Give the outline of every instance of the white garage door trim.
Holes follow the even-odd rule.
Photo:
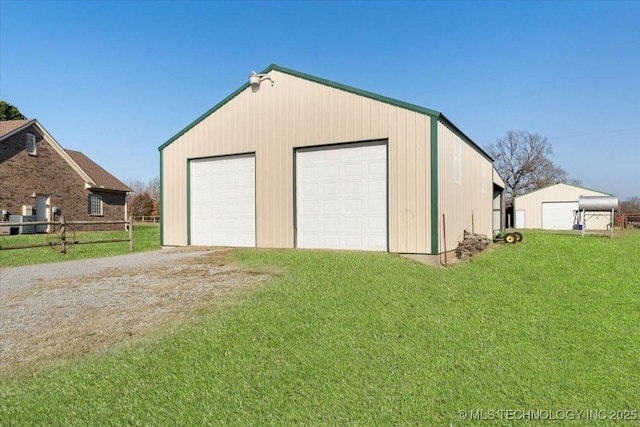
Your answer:
[[[238,155],[193,159],[189,161],[189,244],[194,245],[217,246],[256,247],[255,162],[255,153]]]
[[[310,147],[296,150],[296,176],[295,181],[296,207],[296,247],[302,248],[354,249],[359,250],[388,251],[388,184],[387,141],[351,144],[343,144],[320,147]]]
[[[549,230],[572,230],[574,219],[573,211],[578,209],[578,201],[573,202],[542,202],[541,213],[542,211],[542,229]]]

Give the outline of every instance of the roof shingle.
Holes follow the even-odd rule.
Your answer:
[[[127,192],[133,191],[128,186],[123,183],[79,151],[70,150],[65,150],[73,160],[97,185],[100,189]]]
[[[7,121],[0,121],[0,138],[12,132],[30,122],[33,120],[9,120]]]

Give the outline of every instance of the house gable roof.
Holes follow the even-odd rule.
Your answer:
[[[385,103],[405,109],[437,118],[453,130],[458,133],[477,151],[492,162],[494,161],[489,155],[458,128],[440,112],[413,104],[360,89],[290,69],[275,64],[271,64],[259,74],[267,74],[272,71],[276,71],[314,82]],[[250,86],[248,82],[239,88],[203,114],[167,141],[159,147],[159,151],[161,151],[206,118],[226,104]]]
[[[94,188],[116,191],[126,192],[130,192],[131,190],[128,186],[123,183],[82,153],[78,151],[70,150],[65,150],[66,152],[73,160],[95,183]]]
[[[85,186],[89,188],[93,187],[101,189],[122,192],[128,192],[132,190],[79,151],[65,150],[46,130],[36,119],[31,120],[20,120],[0,121],[0,141],[5,139],[32,126],[44,139],[69,165],[85,182]]]
[[[7,138],[14,134],[19,132],[26,128],[35,122],[35,120],[9,120],[7,121],[0,121],[0,140]]]

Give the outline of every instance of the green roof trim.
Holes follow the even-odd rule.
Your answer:
[[[246,83],[231,94],[225,98],[220,102],[208,110],[175,135],[159,147],[159,151],[161,151],[169,145],[187,132],[214,112],[223,106],[243,91],[248,87],[249,87],[249,83]]]
[[[279,66],[275,64],[271,64],[259,74],[266,74],[272,71],[277,71],[345,91],[413,111],[431,116],[439,117],[443,116],[440,112],[380,95],[353,87],[328,80]],[[238,95],[251,85],[247,82],[217,104],[212,107],[159,147],[160,152],[161,151],[206,118]]]
[[[437,118],[459,135],[471,146],[478,152],[492,162],[494,161],[486,152],[447,118],[441,112],[374,93],[301,72],[283,67],[276,64],[271,64],[259,74],[266,74],[272,71],[276,71],[328,86],[395,106],[426,115]],[[231,100],[250,86],[247,82],[217,104],[208,110],[167,141],[158,148],[161,151],[188,131]]]
[[[485,157],[488,160],[493,163],[494,159],[483,149],[479,146],[470,138],[463,132],[452,122],[442,114],[438,117],[442,123],[447,127],[451,129],[455,133],[463,139],[464,143],[465,142],[473,148],[481,155]]]
[[[439,111],[430,109],[367,91],[301,72],[283,67],[276,64],[271,64],[259,74],[266,74],[272,71],[276,71],[328,86],[385,103],[440,119],[445,124],[464,138],[464,140],[482,155],[492,162],[494,161],[486,152]],[[238,95],[251,85],[247,82],[217,104],[208,110],[163,144],[158,149],[161,151],[206,118]]]
[[[321,84],[345,91],[403,108],[431,116],[439,117],[441,114],[440,112],[413,104],[404,102],[399,100],[356,88],[329,80],[300,72],[273,64],[261,73],[265,74],[273,70],[277,71]]]

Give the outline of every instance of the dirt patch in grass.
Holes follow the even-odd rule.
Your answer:
[[[98,274],[72,275],[52,280],[38,280],[16,293],[4,293],[0,302],[0,373],[33,369],[44,362],[109,349],[121,344],[142,339],[163,327],[179,324],[183,320],[194,317],[215,305],[225,305],[235,296],[271,276],[268,272],[246,270],[233,265],[228,251],[208,251],[195,257],[139,267],[102,270]]]

